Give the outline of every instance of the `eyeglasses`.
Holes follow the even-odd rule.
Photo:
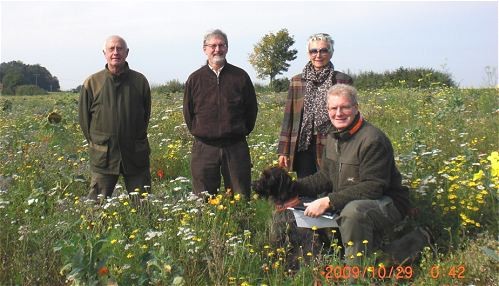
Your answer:
[[[214,50],[218,47],[219,49],[223,49],[227,48],[227,45],[225,44],[205,44],[204,47],[208,47]]]
[[[356,106],[352,105],[347,105],[343,106],[339,106],[329,107],[328,109],[332,114],[336,114],[341,111],[346,114],[351,113],[353,109]]]
[[[319,49],[310,49],[309,51],[310,55],[314,56],[318,54],[324,54],[329,53],[329,49],[327,48],[323,48]]]

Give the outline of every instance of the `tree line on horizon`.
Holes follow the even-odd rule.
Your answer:
[[[11,61],[9,62],[4,62],[0,64],[0,71],[1,93],[3,95],[23,95],[46,94],[49,92],[55,92],[60,91],[60,86],[58,78],[54,76],[44,67],[39,64],[32,65],[23,63],[22,61]]]

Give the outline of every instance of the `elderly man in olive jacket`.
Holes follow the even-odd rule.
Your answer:
[[[408,188],[401,184],[401,175],[395,164],[393,148],[389,138],[379,129],[363,119],[358,108],[356,88],[343,84],[336,84],[328,90],[328,113],[333,126],[328,135],[323,156],[323,168],[313,175],[304,178],[297,181],[298,192],[302,195],[313,196],[325,193],[327,195],[308,204],[304,214],[313,217],[321,216],[328,209],[340,212],[338,223],[343,244],[347,263],[354,264],[359,262],[359,258],[369,254],[378,248],[384,232],[392,230],[406,215],[410,206]]]
[[[123,175],[127,191],[131,192],[135,191],[148,192],[151,184],[151,177],[149,167],[149,161],[150,149],[147,136],[147,130],[151,112],[151,101],[150,88],[147,80],[144,75],[129,68],[126,60],[129,50],[124,39],[118,36],[111,36],[106,40],[103,52],[107,62],[105,68],[86,79],[81,90],[79,105],[79,124],[88,143],[91,169],[91,184],[88,199],[97,199],[98,195],[111,196],[120,174]]]

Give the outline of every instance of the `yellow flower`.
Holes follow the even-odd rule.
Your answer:
[[[316,226],[312,226],[311,230],[312,229],[314,231],[315,231],[319,228]]]
[[[222,196],[220,195],[216,195],[218,196],[211,196],[208,200],[209,204],[214,205],[218,205],[220,203]]]
[[[364,255],[360,252],[359,252],[355,255],[358,257],[360,257]]]
[[[128,259],[135,257],[134,256],[132,253],[128,253],[127,256]]]
[[[353,241],[348,241],[347,245],[349,246],[353,246],[354,242],[353,244]]]
[[[474,174],[473,177],[473,181],[477,181],[483,178],[484,176],[484,174],[483,170],[480,170],[480,171]]]
[[[111,244],[113,244],[117,243],[117,239],[113,239],[112,241],[111,239]]]
[[[234,200],[236,201],[240,201],[241,197],[239,193],[238,193],[234,195]]]
[[[362,243],[364,244],[368,244],[368,240],[363,240]]]
[[[487,158],[491,163],[491,173],[492,177],[499,177],[499,152],[495,151],[494,150]]]

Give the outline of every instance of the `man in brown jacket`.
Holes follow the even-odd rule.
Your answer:
[[[221,174],[223,175],[225,188],[230,188],[235,192],[249,198],[251,187],[251,160],[246,137],[254,129],[258,109],[255,91],[251,79],[244,70],[228,63],[225,58],[228,51],[228,42],[226,34],[219,30],[214,30],[205,35],[203,43],[203,50],[207,57],[207,64],[203,66],[191,74],[186,82],[183,105],[184,119],[189,130],[194,137],[194,142],[192,148],[191,167],[193,190],[198,195],[204,192],[211,194],[216,194],[221,182]]]
[[[129,68],[126,60],[129,50],[124,39],[115,35],[106,40],[103,51],[107,63],[104,69],[92,75],[85,80],[81,91],[79,105],[79,124],[88,143],[91,169],[91,184],[88,198],[96,200],[99,195],[106,197],[111,196],[120,174],[123,175],[127,191],[150,192],[151,178],[149,167],[149,159],[150,149],[147,136],[147,130],[151,112],[151,97],[149,84],[144,75]]]

